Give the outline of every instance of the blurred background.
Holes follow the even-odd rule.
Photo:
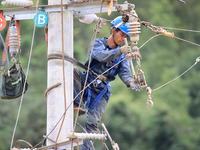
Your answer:
[[[126,87],[118,77],[111,85],[112,94],[101,122],[105,124],[114,141],[118,143],[121,149],[140,150],[200,150],[200,75],[200,64],[197,64],[193,69],[180,78],[166,86],[152,93],[152,99],[154,102],[154,106],[150,108],[146,106],[147,95],[145,89],[141,92],[136,92]],[[47,49],[44,28],[36,28],[36,34],[28,77],[29,87],[24,97],[21,113],[15,137],[15,141],[20,138],[27,141],[34,145],[40,142],[43,138],[42,136],[46,134],[46,104],[43,95],[47,87]],[[141,61],[141,67],[145,74],[148,86],[154,89],[173,79],[182,73],[192,65],[200,54],[200,48],[176,39],[162,36],[158,36],[143,47],[140,51],[143,57]],[[175,0],[150,0],[146,1],[136,0],[129,1],[129,3],[134,3],[136,7],[135,9],[140,19],[144,21],[150,22],[154,25],[159,26],[186,29],[200,30],[200,0],[186,0],[186,5]],[[0,99],[0,149],[5,150],[9,149],[12,135],[17,115],[20,99],[13,100],[4,100]],[[81,23],[74,16],[74,57],[83,63],[87,60],[88,50],[94,31],[95,23],[89,25]],[[32,19],[27,21],[21,21],[21,48],[22,52],[20,58],[24,71],[26,71],[31,43],[34,24]],[[196,33],[173,30],[168,30],[175,33],[176,36],[196,43],[200,44],[200,33]],[[138,45],[139,46],[156,34],[143,26]],[[99,38],[105,37],[109,37],[111,23],[106,23],[100,31]],[[101,17],[111,20],[120,15],[114,11],[109,17],[105,12]],[[101,140],[94,143],[97,150],[103,149]],[[87,115],[79,117],[78,122],[83,125]],[[8,25],[1,33],[5,39]],[[2,56],[3,46],[0,42],[0,56]],[[46,5],[47,1],[40,1],[40,5]],[[112,149],[109,142],[107,141],[108,148]],[[119,0],[119,5],[125,1]],[[0,8],[7,8],[1,5]]]

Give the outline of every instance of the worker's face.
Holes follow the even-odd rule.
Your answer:
[[[117,45],[118,44],[120,47],[124,42],[125,38],[129,37],[126,35],[128,34],[126,34],[120,30],[117,32],[115,32],[114,37],[114,39]]]

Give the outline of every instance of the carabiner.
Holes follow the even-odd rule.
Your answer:
[[[151,99],[147,99],[147,105],[148,107],[152,107],[154,104],[154,103]]]

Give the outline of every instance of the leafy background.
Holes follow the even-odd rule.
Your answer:
[[[200,82],[199,63],[192,70],[174,82],[152,93],[152,97],[154,102],[154,107],[150,108],[146,106],[147,95],[145,90],[139,93],[127,88],[118,77],[112,84],[112,94],[105,112],[103,116],[102,121],[106,126],[115,142],[119,143],[120,149],[143,150],[200,150],[200,91]],[[24,139],[34,145],[38,143],[42,140],[42,136],[46,134],[46,102],[44,101],[43,94],[47,87],[47,49],[44,36],[44,28],[37,28],[28,78],[29,88],[24,97],[21,113],[15,137],[15,141],[18,139]],[[159,36],[150,42],[141,49],[141,53],[143,57],[141,63],[142,69],[145,73],[146,79],[149,86],[154,89],[174,78],[179,75],[191,66],[199,55],[200,50],[199,47],[169,37]],[[135,9],[142,20],[150,22],[154,25],[158,26],[200,30],[200,0],[192,1],[186,0],[187,4],[185,5],[175,0],[151,0],[147,1],[133,0],[128,3],[134,3],[136,7]],[[9,148],[18,109],[20,98],[10,101],[0,100],[0,149],[5,150]],[[88,50],[95,26],[95,23],[88,25],[80,23],[74,16],[74,57],[84,63],[87,59],[87,54]],[[22,52],[20,59],[25,72],[26,71],[31,43],[33,27],[34,25],[32,20],[21,21]],[[180,31],[170,30],[174,32],[176,36],[196,43],[200,43],[200,34]],[[140,46],[151,37],[156,34],[143,26],[138,46]],[[106,23],[100,31],[99,37],[108,37],[110,33],[110,23]],[[118,16],[118,12],[113,12],[110,17],[105,12],[102,17],[111,20]],[[103,150],[102,143],[98,141],[94,143],[97,150]],[[85,116],[78,118],[78,122],[84,125]],[[0,32],[5,39],[7,28]],[[0,56],[2,56],[3,46],[0,42]],[[40,5],[47,4],[47,1],[41,1]],[[111,150],[110,142],[106,142]],[[7,8],[1,5],[0,8]],[[117,3],[125,2],[121,0]]]

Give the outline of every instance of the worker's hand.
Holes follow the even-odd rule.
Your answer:
[[[135,83],[132,81],[130,82],[130,86],[133,90],[137,91],[141,91],[142,90],[139,85],[140,84]]]
[[[121,55],[123,53],[127,54],[131,52],[131,50],[130,46],[126,45],[125,45],[121,47],[120,48]]]

